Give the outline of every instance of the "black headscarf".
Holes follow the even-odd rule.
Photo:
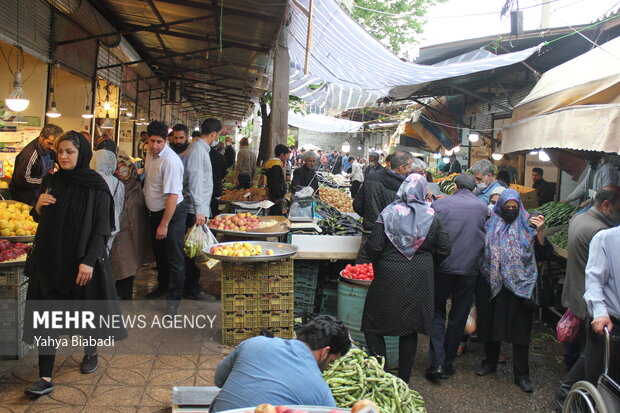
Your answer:
[[[111,193],[107,184],[101,176],[89,167],[92,156],[92,149],[87,139],[80,133],[71,131],[59,138],[59,144],[67,135],[71,135],[71,143],[78,143],[78,160],[74,170],[60,170],[45,180],[41,192],[48,192],[56,198],[56,204],[42,208],[40,223],[35,240],[35,252],[37,272],[43,276],[48,290],[52,288],[65,295],[76,298],[80,295],[79,288],[75,283],[79,265],[84,256],[90,236],[94,233],[106,237],[110,235],[114,225],[114,210]],[[109,216],[98,216],[97,200],[102,196],[109,199]]]

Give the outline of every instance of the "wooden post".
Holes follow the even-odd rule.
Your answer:
[[[304,75],[308,75],[309,69],[310,52],[312,47],[313,23],[313,0],[309,0],[308,22],[307,39],[305,59]]]
[[[289,76],[290,60],[286,43],[286,34],[289,30],[282,30],[279,41],[275,50],[273,77],[272,96],[269,131],[269,141],[267,159],[271,158],[274,154],[274,150],[276,145],[281,143],[286,145],[287,141],[288,127],[288,106],[289,84]]]

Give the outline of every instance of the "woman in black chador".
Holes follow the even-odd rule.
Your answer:
[[[90,144],[82,134],[72,131],[64,134],[55,142],[59,171],[44,178],[41,189],[41,193],[31,214],[39,224],[32,252],[26,264],[26,274],[29,278],[24,335],[24,342],[38,344],[40,380],[26,389],[26,393],[39,396],[50,393],[54,388],[51,380],[56,350],[51,342],[42,340],[69,334],[78,334],[87,339],[103,339],[113,336],[115,341],[126,338],[125,329],[78,329],[46,330],[33,327],[33,309],[89,310],[95,313],[97,322],[100,315],[120,314],[105,243],[113,230],[114,220],[112,197],[107,184],[99,174],[88,167],[93,154]],[[82,374],[92,373],[97,367],[97,346],[87,345],[81,368]]]

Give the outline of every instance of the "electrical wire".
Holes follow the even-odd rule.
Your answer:
[[[443,16],[416,16],[421,18],[428,19],[447,19],[452,18],[473,17],[489,15],[494,15],[499,13],[502,11],[497,11],[493,12],[488,12],[465,15]],[[393,16],[397,17],[410,16],[415,16],[414,12],[394,13],[377,10],[372,9],[361,6],[354,4],[353,6],[360,9],[381,14]],[[524,10],[537,7],[548,4],[564,0],[549,0],[542,3],[534,5],[521,8],[518,10]]]

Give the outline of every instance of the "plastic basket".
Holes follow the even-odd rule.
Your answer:
[[[293,311],[293,304],[294,302],[292,294],[270,294],[268,295],[264,295],[258,298],[258,309],[261,311]]]
[[[288,327],[292,328],[294,319],[293,313],[289,312],[267,312],[260,315],[260,327],[269,329],[275,327]]]
[[[244,340],[253,337],[257,335],[257,332],[253,329],[244,329],[222,329],[222,344],[230,346],[235,346]]]
[[[223,313],[222,320],[222,328],[229,329],[253,329],[259,327],[259,318],[257,313],[252,313],[237,312],[233,313]]]
[[[222,297],[222,310],[225,312],[252,312],[257,310],[259,302],[255,296],[245,295],[226,295]]]
[[[0,285],[0,300],[16,300],[22,302],[26,300],[28,285],[27,283],[23,283],[20,285]]]
[[[294,329],[291,327],[285,327],[283,328],[268,328],[267,330],[273,333],[275,337],[277,337],[285,339],[293,339],[294,337]]]
[[[6,268],[0,270],[0,286],[19,286],[28,281],[24,274],[24,266],[16,266],[14,267]]]
[[[295,314],[306,314],[314,311],[314,307],[319,269],[319,265],[317,261],[295,260],[294,294],[295,298],[294,305]]]
[[[293,260],[289,258],[289,259],[278,261],[271,261],[262,263],[259,275],[272,276],[288,276],[292,277],[294,274],[294,267]]]
[[[324,314],[328,315],[337,316],[338,308],[338,293],[337,289],[330,288],[328,289],[324,289],[323,291],[320,310],[320,314]]]
[[[262,277],[259,281],[259,292],[262,294],[291,294],[294,292],[294,288],[293,275],[285,276]]]
[[[257,280],[253,277],[244,276],[238,277],[222,276],[222,296],[231,295],[257,295],[259,291],[258,286]]]

